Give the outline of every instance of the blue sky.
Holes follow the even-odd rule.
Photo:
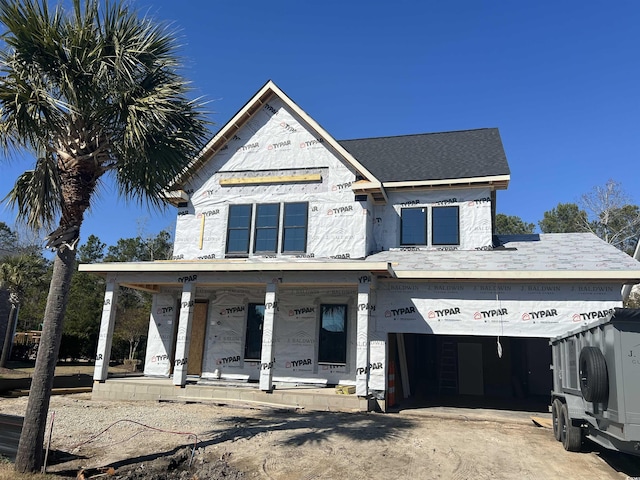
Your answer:
[[[640,153],[640,1],[626,0],[613,2],[472,0],[432,1],[285,1],[133,0],[133,4],[160,20],[169,21],[180,30],[185,76],[192,81],[196,93],[209,99],[213,134],[270,78],[337,140],[490,127],[499,127],[511,170],[510,189],[498,193],[497,212],[520,217],[534,224],[559,203],[577,202],[581,195],[611,179],[619,181],[634,203],[640,203],[638,164]],[[92,233],[108,244],[137,234],[141,226],[150,234],[173,225],[176,210],[158,213],[124,204],[108,186],[88,213],[81,232],[82,242]],[[1,166],[0,195],[5,196],[19,173],[32,167],[29,160]],[[14,213],[2,208],[0,221],[14,225]]]

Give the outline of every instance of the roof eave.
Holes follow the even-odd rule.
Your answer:
[[[387,189],[416,188],[427,188],[450,187],[462,186],[483,187],[489,187],[494,190],[503,189],[507,189],[510,179],[510,175],[495,175],[497,176],[475,177],[444,179],[415,181],[389,182],[383,182],[382,186]]]
[[[434,280],[480,280],[503,281],[596,281],[635,284],[640,283],[640,270],[618,271],[599,271],[595,270],[583,271],[545,271],[541,270],[527,271],[489,270],[479,271],[425,270],[400,270],[394,269],[395,278],[402,280],[417,280],[421,279]]]

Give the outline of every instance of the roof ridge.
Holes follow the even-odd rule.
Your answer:
[[[395,135],[386,136],[370,137],[365,137],[349,139],[343,139],[337,140],[338,142],[347,141],[369,140],[380,139],[401,138],[406,137],[410,137],[423,136],[456,133],[470,132],[486,130],[498,130],[498,127],[484,127],[480,128],[470,129],[455,130],[436,132],[430,132],[409,134]]]

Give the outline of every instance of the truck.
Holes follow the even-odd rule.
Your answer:
[[[606,448],[640,456],[640,309],[615,308],[612,312],[598,320],[551,339],[553,384],[551,396],[551,410],[554,437],[569,451],[580,451],[585,437]]]

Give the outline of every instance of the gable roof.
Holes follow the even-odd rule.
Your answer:
[[[359,179],[351,185],[354,193],[369,194],[376,203],[387,203],[386,187],[431,187],[445,185],[463,185],[470,184],[489,185],[495,188],[506,188],[510,179],[509,170],[497,128],[464,131],[337,141],[270,80],[269,80],[213,137],[194,160],[175,178],[165,191],[165,199],[176,204],[189,199],[182,187],[189,178],[197,174],[198,170],[233,138],[236,133],[274,96],[278,97],[287,107],[297,115],[330,147],[359,174]]]
[[[406,182],[465,179],[510,176],[510,171],[497,127],[473,130],[360,139],[339,141],[340,144],[371,171],[375,177],[385,185],[397,182]]]

